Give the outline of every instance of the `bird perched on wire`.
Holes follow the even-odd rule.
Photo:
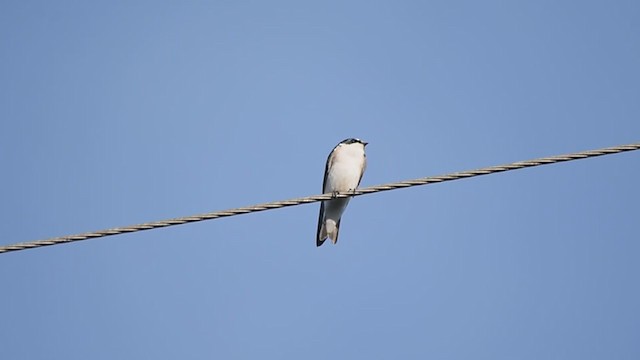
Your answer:
[[[323,183],[323,193],[334,193],[354,191],[359,185],[366,168],[366,160],[365,147],[368,143],[356,138],[350,138],[342,141],[336,145],[329,155],[326,164]],[[316,245],[321,246],[327,238],[330,238],[335,245],[338,239],[341,217],[351,198],[346,198],[334,198],[327,200],[321,202],[316,239]]]

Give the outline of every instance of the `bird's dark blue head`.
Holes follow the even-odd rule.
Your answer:
[[[359,143],[364,145],[362,146],[366,146],[368,143],[356,138],[349,138],[340,142],[340,144],[350,144]]]

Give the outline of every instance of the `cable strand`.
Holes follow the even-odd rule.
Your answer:
[[[568,154],[553,156],[476,169],[448,174],[401,181],[361,188],[349,193],[340,193],[336,195],[329,193],[266,203],[226,210],[133,225],[47,239],[24,242],[4,246],[0,246],[0,254],[5,253],[41,247],[104,237],[196,222],[251,213],[328,200],[335,196],[341,198],[363,195],[416,186],[432,184],[532,167],[600,156],[636,150],[640,149],[640,143],[629,144]]]

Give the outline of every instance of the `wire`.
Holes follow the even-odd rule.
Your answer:
[[[504,165],[494,166],[437,176],[427,177],[367,187],[358,189],[353,192],[334,194],[329,193],[266,203],[250,206],[202,214],[134,225],[79,234],[19,243],[0,247],[0,254],[9,252],[78,241],[159,228],[232,216],[316,202],[337,197],[341,198],[369,194],[397,189],[443,182],[508,171],[525,168],[600,156],[636,150],[640,149],[640,143],[630,144],[568,154],[511,163]]]

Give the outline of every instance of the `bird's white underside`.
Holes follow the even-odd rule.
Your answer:
[[[330,164],[328,171],[324,192],[335,192],[333,191],[344,192],[354,190],[357,186],[365,166],[364,145],[357,143],[353,144],[342,144],[335,149],[333,155],[333,160]]]

